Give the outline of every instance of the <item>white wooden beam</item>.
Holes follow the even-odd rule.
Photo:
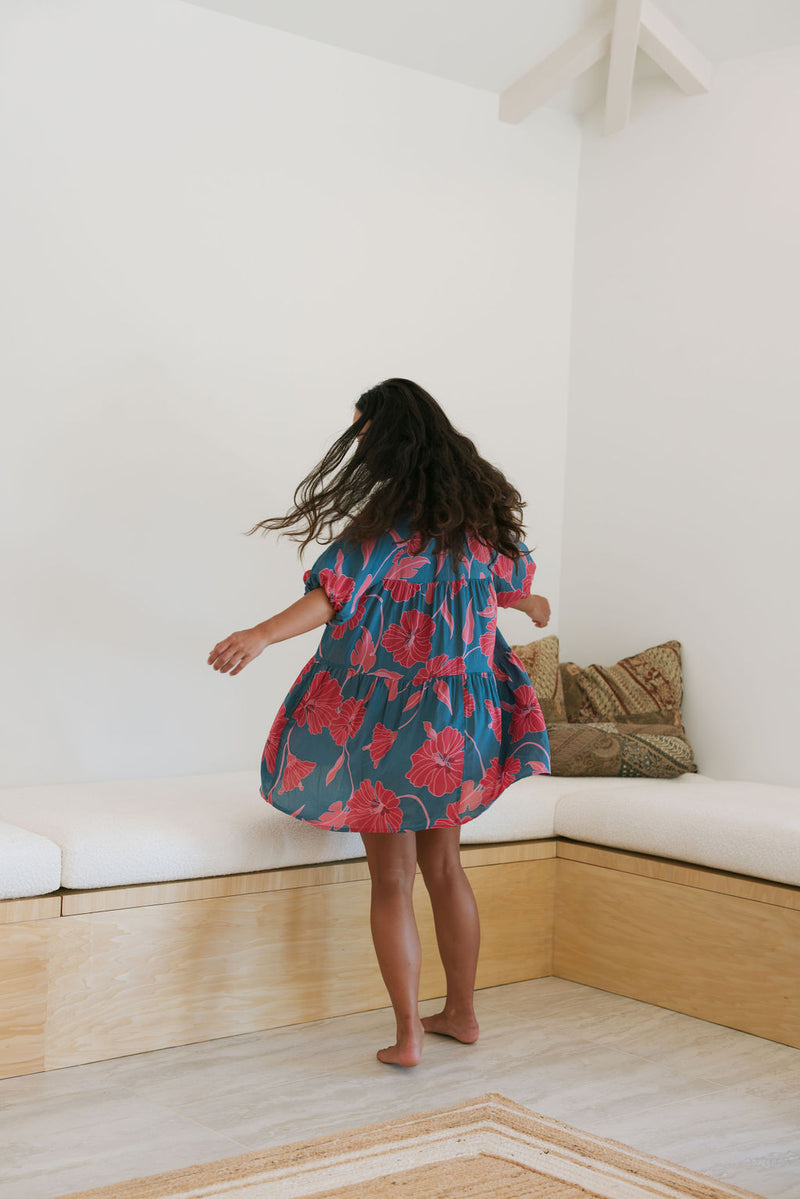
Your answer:
[[[565,42],[529,72],[503,91],[499,99],[499,119],[505,122],[516,124],[600,60],[610,49],[613,18],[608,14],[587,24],[581,31]]]
[[[639,36],[639,45],[674,81],[688,96],[709,92],[713,73],[713,65],[681,31],[649,0],[642,0],[641,26]]]
[[[640,24],[643,0],[617,0],[611,42],[606,97],[604,132],[609,135],[625,128],[629,121],[635,65],[640,32]]]

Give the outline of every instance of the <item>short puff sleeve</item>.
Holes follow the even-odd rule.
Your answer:
[[[499,552],[491,562],[492,577],[499,607],[510,607],[530,594],[536,566],[527,547],[524,542],[519,542],[521,556],[515,561]]]
[[[309,570],[304,571],[305,594],[319,587],[323,589],[334,610],[334,615],[328,623],[344,623],[355,614],[359,600],[369,581],[364,574],[364,558],[360,547],[348,551],[344,549],[341,542],[337,540],[331,543],[320,555]]]

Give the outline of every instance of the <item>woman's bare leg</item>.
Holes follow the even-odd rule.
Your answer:
[[[416,865],[415,832],[362,834],[371,878],[371,928],[377,959],[395,1014],[397,1025],[397,1040],[394,1045],[378,1051],[377,1056],[382,1062],[410,1067],[418,1064],[421,1057],[424,1032],[418,1013],[418,1002],[421,956],[420,943],[412,902],[412,896]]]
[[[480,940],[479,914],[473,892],[460,860],[460,827],[421,831],[416,834],[417,859],[431,900],[438,946],[447,981],[447,995],[444,1008],[441,1012],[422,1020],[425,1031],[447,1035],[465,1043],[477,1042],[479,1029],[474,1010],[474,990]]]

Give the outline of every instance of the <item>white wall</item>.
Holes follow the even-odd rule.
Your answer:
[[[631,126],[616,138],[585,138],[579,186],[560,635],[562,659],[606,664],[672,637],[682,641],[686,689],[683,717],[702,772],[715,776],[800,784],[797,752],[798,570],[798,520],[800,516],[798,280],[800,273],[800,163],[796,130],[800,101],[800,47],[722,64],[708,96],[686,99],[668,82],[638,93]]]
[[[293,542],[241,535],[257,520],[286,510],[295,486],[348,421],[359,393],[390,374],[415,377],[522,490],[538,569],[536,589],[551,599],[558,628],[573,246],[580,134],[569,116],[551,111],[516,129],[497,121],[496,96],[169,0],[7,0],[0,15],[0,129],[3,328],[0,387],[3,398],[3,646],[2,781],[3,785],[256,769],[278,703],[317,644],[318,633],[277,645],[232,680],[205,665],[212,644],[286,606],[302,593],[301,569]],[[541,635],[517,612],[502,617],[512,641]]]

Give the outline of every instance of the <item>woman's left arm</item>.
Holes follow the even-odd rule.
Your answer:
[[[311,630],[329,621],[335,612],[322,587],[316,587],[289,607],[250,629],[235,632],[214,646],[208,658],[208,663],[216,670],[236,675],[269,645]]]

